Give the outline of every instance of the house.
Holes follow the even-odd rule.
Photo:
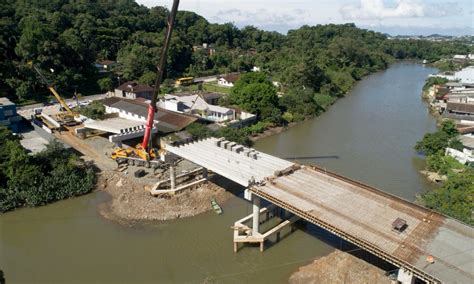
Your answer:
[[[147,119],[148,110],[149,104],[134,100],[125,99],[116,97],[111,97],[101,101],[105,108],[106,113],[117,113],[119,117],[131,120],[139,121],[145,123]],[[154,117],[154,122],[157,127],[159,132],[168,133],[179,131],[185,128],[198,119],[197,117],[171,111],[158,107]]]
[[[218,79],[218,85],[228,87],[233,87],[236,81],[240,78],[240,74],[228,74],[230,75],[223,76]]]
[[[232,109],[210,104],[200,95],[196,94],[186,95],[171,95],[167,94],[162,101],[158,103],[159,106],[168,110],[176,112],[192,114],[200,117],[205,120],[213,122],[221,122],[235,120],[235,111]]]
[[[466,55],[454,55],[453,58],[455,60],[464,60],[468,59],[468,56]]]
[[[0,126],[5,126],[9,128],[14,132],[19,132],[20,128],[20,123],[22,119],[22,118],[17,114],[16,105],[7,98],[5,97],[0,97]]]
[[[447,104],[446,111],[449,113],[453,113],[463,115],[474,115],[474,103],[464,103],[448,102]]]
[[[115,89],[114,96],[116,97],[130,99],[135,99],[140,98],[151,99],[153,95],[154,89],[150,86],[144,84],[140,84],[134,81],[129,81],[124,83]]]
[[[445,78],[450,81],[457,81],[464,84],[469,85],[470,85],[474,84],[474,66],[468,66],[458,71],[454,72],[454,75],[442,74],[431,75],[428,77],[436,77]]]
[[[116,65],[116,61],[108,60],[98,60],[94,65],[97,69],[99,73],[103,73],[110,72],[112,68]]]

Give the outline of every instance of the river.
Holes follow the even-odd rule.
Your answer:
[[[7,283],[160,283],[201,283],[205,281],[224,283],[284,283],[296,268],[306,264],[312,259],[329,254],[334,248],[319,238],[325,233],[314,229],[308,230],[303,226],[277,244],[260,253],[257,247],[245,247],[237,253],[233,253],[231,224],[251,212],[251,205],[238,196],[223,204],[224,214],[219,216],[212,212],[186,219],[125,227],[104,219],[97,213],[97,206],[107,198],[103,192],[95,192],[88,195],[34,209],[28,208],[0,215],[0,267],[4,272]],[[420,96],[421,88],[427,75],[436,71],[416,63],[402,62],[391,65],[389,69],[372,75],[359,82],[347,97],[340,100],[325,113],[316,119],[302,123],[280,134],[260,140],[255,146],[259,150],[285,158],[295,157],[302,163],[313,163],[411,200],[419,193],[431,187],[418,172],[423,166],[423,162],[412,149],[414,144],[424,133],[435,129],[435,119],[430,116]]]

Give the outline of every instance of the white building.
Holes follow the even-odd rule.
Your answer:
[[[146,124],[149,104],[135,100],[131,100],[114,97],[102,100],[106,113],[110,114],[115,113],[121,118]],[[182,130],[190,124],[197,120],[197,117],[171,111],[158,107],[154,117],[154,122],[160,132],[167,133],[178,131]]]
[[[440,77],[448,79],[450,81],[457,81],[464,84],[473,84],[474,82],[474,66],[469,66],[461,70],[454,73],[454,75],[444,75],[442,74],[430,75],[430,77]]]
[[[218,85],[226,87],[233,87],[236,81],[240,78],[240,74],[231,74],[229,75],[223,76],[218,79]]]
[[[236,115],[235,110],[215,105],[209,104],[198,94],[183,96],[171,95],[167,94],[158,104],[162,108],[172,111],[197,115],[206,120],[214,122],[218,122],[231,121],[236,119]]]

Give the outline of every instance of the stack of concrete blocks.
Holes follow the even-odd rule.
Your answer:
[[[228,141],[221,137],[221,138],[217,139],[214,143],[216,146],[236,153],[241,153],[245,156],[256,160],[258,157],[258,152],[253,149],[249,148],[247,148],[234,142],[232,142]]]

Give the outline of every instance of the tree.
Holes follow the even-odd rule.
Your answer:
[[[150,85],[150,86],[154,85],[156,77],[156,73],[155,72],[147,71],[149,72],[145,72],[139,79],[139,82],[143,84]]]
[[[454,121],[450,120],[446,120],[442,122],[440,130],[448,135],[448,137],[452,138],[457,136],[459,133],[456,127],[456,125]]]
[[[471,217],[474,210],[474,183],[472,182],[474,179],[474,172],[471,168],[464,171],[464,172],[450,176],[441,188],[430,191],[422,195],[421,199],[425,206],[460,220],[469,224],[474,225],[474,221]]]
[[[195,122],[195,123],[190,124],[186,129],[187,132],[191,135],[193,139],[202,139],[210,136],[211,134],[211,132],[209,128],[208,128],[204,125],[200,123]]]
[[[449,137],[445,132],[439,131],[438,132],[425,134],[422,140],[416,143],[415,148],[417,151],[422,153],[426,155],[433,155],[440,151],[444,151],[448,145],[449,141]]]
[[[96,176],[91,166],[83,162],[74,154],[65,148],[58,142],[53,141],[48,145],[46,150],[35,155],[29,155],[21,145],[16,137],[12,135],[10,131],[5,128],[0,127],[0,212],[8,211],[18,207],[27,206],[36,206],[78,195],[84,194],[91,191],[95,184]]]
[[[112,91],[114,86],[113,87],[113,82],[111,78],[109,77],[105,77],[100,79],[96,82],[98,83],[99,87],[102,91]]]
[[[232,89],[229,98],[231,104],[235,104],[252,113],[256,114],[262,118],[269,116],[272,112],[267,111],[263,112],[266,109],[278,108],[278,98],[276,94],[276,91],[272,84],[262,72],[253,72],[249,73],[243,74]]]

